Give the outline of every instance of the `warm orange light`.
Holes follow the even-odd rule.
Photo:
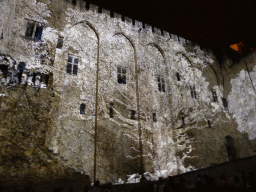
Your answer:
[[[242,47],[244,47],[244,44],[241,42],[237,43],[232,45],[230,45],[230,49],[231,48],[235,51],[240,54],[242,54]]]

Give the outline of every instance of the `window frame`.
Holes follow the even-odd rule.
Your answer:
[[[190,86],[191,97],[197,99],[197,97],[195,85],[190,85],[189,88]]]
[[[166,88],[165,77],[160,75],[158,75],[157,78],[158,91],[161,92],[166,92]]]
[[[80,105],[80,115],[85,115],[85,105],[86,104],[82,103]]]
[[[212,89],[212,93],[213,101],[214,102],[218,103],[218,98],[216,90]]]
[[[118,84],[126,84],[127,82],[127,67],[117,66],[117,80]],[[119,78],[120,75],[121,78]]]
[[[67,59],[66,72],[68,74],[72,75],[76,75],[76,76],[78,75],[78,71],[79,57],[75,56],[76,55],[71,55],[69,54]],[[74,72],[74,68],[76,72],[75,74]],[[77,63],[75,61],[76,59]],[[70,60],[71,57],[71,62]]]
[[[44,26],[44,23],[43,23],[36,21],[28,19],[26,19],[27,23],[26,28],[25,37],[29,39],[37,40],[41,40],[42,38]],[[31,28],[30,27],[30,32],[29,29],[29,24]],[[31,27],[32,26],[34,27]]]

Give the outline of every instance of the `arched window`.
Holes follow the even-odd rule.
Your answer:
[[[85,112],[85,104],[82,103],[80,106],[80,114],[83,114],[84,116]]]

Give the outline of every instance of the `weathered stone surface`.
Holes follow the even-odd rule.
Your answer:
[[[3,145],[1,164],[5,164],[10,155],[14,162],[8,161],[8,166],[1,168],[3,177],[11,176],[19,178],[31,175],[46,177],[64,173],[69,169],[94,177],[94,162],[96,162],[96,177],[104,182],[115,181],[119,178],[126,180],[128,175],[135,173],[150,172],[157,176],[172,175],[224,162],[230,159],[250,156],[255,154],[255,83],[255,52],[237,64],[231,64],[228,59],[221,66],[212,52],[204,49],[172,34],[153,33],[150,25],[143,28],[141,23],[136,21],[135,26],[128,20],[123,22],[117,13],[112,19],[107,11],[98,14],[96,5],[85,11],[83,2],[77,1],[77,5],[73,6],[70,1],[45,0],[39,1],[26,0],[12,2],[3,0],[0,10],[0,33],[3,28],[3,38],[0,42],[1,88],[1,116],[6,117],[1,123],[1,137]],[[44,26],[41,40],[35,40],[36,27],[30,38],[26,37],[28,23],[32,22],[37,26]],[[63,39],[63,46],[57,48],[58,39]],[[26,64],[22,69],[21,61]],[[136,112],[131,119],[132,111]],[[224,106],[226,98],[228,106]],[[77,75],[74,73],[77,65]],[[110,107],[113,113],[110,117]],[[245,61],[247,65],[241,64]],[[8,76],[6,69],[8,65]]]

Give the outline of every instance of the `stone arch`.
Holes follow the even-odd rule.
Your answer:
[[[135,44],[132,39],[123,32],[118,32],[113,35],[114,36],[120,35],[122,36],[128,40],[133,48],[134,52],[134,59],[135,67],[135,71],[136,95],[136,101],[137,105],[136,107],[138,118],[137,117],[138,123],[138,128],[139,146],[139,158],[140,156],[139,163],[139,172],[140,174],[144,173],[143,157],[142,148],[142,139],[141,137],[142,133],[141,129],[140,114],[140,107],[139,90],[138,74],[137,57],[136,48]]]
[[[148,45],[152,45],[156,47],[162,55],[164,59],[165,62],[166,60],[165,55],[163,49],[157,44],[153,42],[148,44]]]
[[[84,23],[88,25],[94,32],[96,35],[99,42],[100,39],[99,34],[96,28],[95,26],[94,28],[94,25],[90,23],[90,22],[86,20],[82,20],[82,21],[77,22],[70,26],[69,28],[71,28],[75,26],[76,25]]]
[[[114,36],[119,35],[121,35],[125,37],[131,44],[134,50],[134,56],[136,56],[136,48],[134,43],[130,37],[128,36],[123,32],[118,32],[114,34]]]
[[[210,65],[207,61],[206,64],[210,67],[213,72],[216,79],[218,86],[220,84],[217,74],[216,70],[214,69],[212,65]],[[182,55],[180,56],[183,56],[191,65],[192,67],[193,65],[193,64],[188,57],[188,55],[187,57],[184,53],[178,52],[177,55],[180,54]]]
[[[85,24],[91,28],[95,34],[97,38],[97,51],[96,72],[96,82],[95,105],[95,121],[94,132],[95,130],[94,139],[94,169],[93,173],[94,181],[96,181],[96,166],[97,148],[97,139],[98,117],[98,103],[99,97],[98,99],[99,85],[98,86],[99,78],[99,58],[100,42],[100,38],[99,33],[95,26],[88,21],[86,20],[82,20],[80,21],[75,23],[70,26],[69,29],[80,24]]]

